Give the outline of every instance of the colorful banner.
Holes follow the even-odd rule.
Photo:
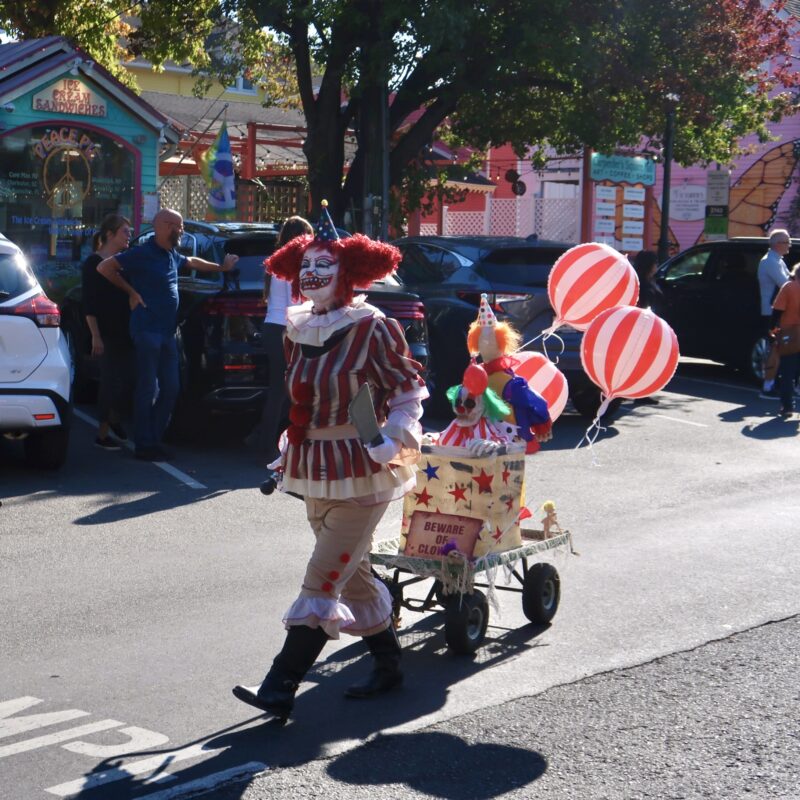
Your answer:
[[[201,158],[201,171],[209,188],[208,199],[208,208],[206,219],[210,221],[219,220],[234,219],[237,213],[235,180],[230,140],[228,134],[226,125],[224,122],[218,134],[211,146]]]
[[[425,451],[417,467],[417,489],[405,496],[401,529],[401,551],[408,555],[441,557],[441,549],[449,544],[462,552],[467,558],[502,552],[522,545],[519,518],[523,503],[525,458],[523,452],[477,458],[470,456],[465,448],[433,447]]]

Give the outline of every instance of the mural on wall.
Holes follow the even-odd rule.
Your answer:
[[[779,206],[786,193],[790,191],[794,184],[792,177],[800,158],[800,139],[795,139],[771,149],[747,169],[731,187],[730,197],[729,236],[764,236],[772,226],[782,222],[776,219]]]

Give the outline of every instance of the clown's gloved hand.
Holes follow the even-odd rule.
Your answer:
[[[496,452],[500,448],[501,444],[490,440],[481,440],[474,440],[469,443],[468,448],[471,456],[476,457],[482,457],[490,455]]]
[[[399,454],[401,447],[400,443],[383,434],[383,443],[374,447],[370,446],[365,447],[370,458],[377,463],[382,464],[387,464]]]

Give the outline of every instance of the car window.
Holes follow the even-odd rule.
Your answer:
[[[728,247],[720,250],[717,254],[712,267],[715,279],[729,283],[740,282],[744,283],[756,280],[758,264],[763,254],[759,248]]]
[[[448,260],[447,270],[443,265],[443,258],[446,252],[440,248],[418,244],[410,244],[400,247],[403,257],[397,269],[398,275],[403,282],[408,284],[429,283],[435,283],[443,281],[448,275],[452,274],[452,261]],[[458,263],[456,258],[456,268],[458,268]]]
[[[14,254],[0,254],[0,302],[4,301],[22,294],[35,286],[36,282],[32,274],[27,268],[21,256]]]
[[[239,271],[238,280],[242,282],[264,282],[264,260],[274,252],[278,234],[268,234],[270,235],[227,239],[225,243],[225,253],[230,253],[240,256],[236,266]]]
[[[177,248],[178,252],[182,255],[189,257],[196,255],[196,238],[193,234],[184,233],[182,236]]]
[[[492,282],[542,287],[546,286],[550,272],[557,259],[565,252],[567,248],[509,248],[492,251],[485,259],[476,264],[476,272]]]
[[[712,251],[708,249],[690,251],[676,258],[668,267],[665,271],[662,277],[667,281],[673,281],[690,276],[695,276],[699,277],[703,275],[705,269]]]

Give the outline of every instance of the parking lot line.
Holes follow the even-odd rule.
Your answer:
[[[662,414],[656,413],[652,413],[647,416],[651,417],[655,417],[671,421],[694,426],[699,427],[708,427],[707,424],[690,421],[685,419],[677,418]]]
[[[153,461],[152,464],[183,483],[187,486],[194,489],[206,489],[209,488],[177,468],[166,462]],[[73,414],[94,428],[99,428],[99,422],[89,415],[77,409],[73,409]],[[131,441],[120,442],[120,445],[131,451],[135,450]]]

